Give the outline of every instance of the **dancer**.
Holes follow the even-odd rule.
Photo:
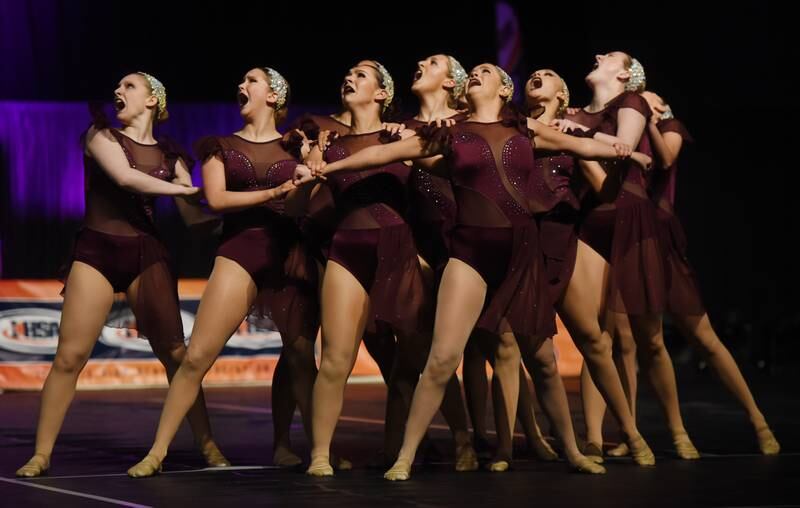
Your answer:
[[[433,303],[438,282],[447,259],[448,236],[454,220],[455,205],[449,180],[431,174],[414,165],[409,178],[409,193],[408,218],[420,258],[428,302]],[[432,328],[420,334],[405,334],[398,342],[398,353],[392,373],[387,402],[385,450],[388,468],[395,460],[402,444],[403,432],[413,394],[430,349]],[[404,125],[413,130],[436,120],[459,118],[459,112],[454,109],[456,99],[463,91],[466,81],[466,71],[454,57],[437,53],[418,62],[411,89],[419,101],[420,109],[416,115],[404,121]],[[478,468],[478,462],[467,426],[466,413],[459,381],[455,373],[448,383],[441,407],[441,411],[453,434],[456,446],[455,471],[471,471]]]
[[[659,242],[654,207],[647,197],[644,176],[639,166],[629,165],[615,170],[613,177],[620,183],[612,203],[601,203],[597,200],[587,208],[580,230],[580,239],[590,248],[595,270],[608,270],[609,289],[606,295],[606,329],[612,331],[623,322],[622,314],[627,314],[631,327],[631,333],[636,342],[639,360],[664,410],[678,455],[686,460],[700,457],[686,432],[680,412],[674,370],[663,340],[662,316],[666,301],[666,285],[662,250]],[[621,142],[637,147],[646,153],[651,152],[644,132],[651,113],[645,100],[637,94],[645,87],[645,71],[639,62],[625,53],[619,51],[596,56],[595,68],[585,78],[593,93],[591,105],[566,118],[604,136],[614,136]],[[581,376],[585,418],[587,427],[588,455],[601,456],[602,399],[592,394],[592,377],[584,367]],[[628,379],[632,376],[633,365],[623,369]]]
[[[647,91],[640,93],[650,106],[652,116],[647,128],[654,154],[656,164],[650,180],[650,195],[657,208],[658,225],[665,254],[667,271],[667,311],[675,324],[692,346],[699,350],[715,371],[723,385],[737,400],[746,412],[754,429],[761,452],[766,455],[779,454],[780,446],[772,433],[732,355],[719,338],[711,325],[700,295],[699,288],[694,271],[688,261],[685,235],[681,224],[674,210],[677,166],[677,160],[685,142],[693,142],[683,123],[674,118],[671,109],[657,94]],[[635,363],[635,346],[624,348],[619,352],[630,357],[622,360],[621,364]],[[623,443],[607,452],[611,456],[623,456],[628,454],[627,446]],[[630,381],[629,390],[631,401],[636,401],[637,384],[634,376]],[[631,406],[635,416],[635,405]]]
[[[294,189],[291,177],[298,163],[284,144],[276,126],[285,115],[289,96],[289,85],[278,72],[270,68],[252,68],[238,86],[238,101],[244,126],[231,136],[204,138],[196,147],[203,160],[204,190],[211,209],[224,214],[222,239],[208,284],[200,302],[190,345],[167,395],[154,442],[146,457],[127,471],[131,477],[147,477],[158,473],[179,423],[201,386],[201,382],[227,341],[248,314],[258,317],[269,315],[277,326],[284,341],[283,355],[288,355],[295,395],[309,431],[310,394],[315,375],[313,342],[317,332],[316,267],[300,241],[300,234],[292,219],[283,215],[281,198]]]
[[[402,163],[377,166],[366,172],[336,175],[326,182],[333,194],[337,215],[336,229],[331,241],[322,287],[322,357],[313,396],[313,449],[308,474],[319,476],[333,475],[330,463],[330,446],[342,405],[344,388],[352,368],[364,329],[375,330],[378,325],[390,326],[394,335],[401,331],[414,332],[420,327],[424,293],[421,271],[411,232],[402,215],[406,207],[406,190],[410,167]],[[388,71],[379,63],[371,60],[360,62],[349,71],[342,86],[343,102],[352,119],[350,134],[335,139],[323,154],[328,161],[337,160],[366,147],[392,141],[384,130],[381,118],[391,107],[394,94],[394,83]]]
[[[162,83],[151,75],[140,72],[124,76],[114,93],[114,104],[122,129],[109,128],[107,121],[99,115],[83,137],[86,190],[86,210],[82,227],[77,236],[65,285],[58,346],[52,367],[43,387],[34,456],[16,472],[17,476],[36,477],[49,469],[52,451],[68,408],[74,396],[77,381],[105,324],[116,293],[125,293],[134,315],[139,336],[147,339],[171,381],[186,352],[175,278],[170,269],[168,251],[159,238],[153,220],[153,196],[166,195],[184,199],[197,195],[198,188],[192,187],[187,165],[176,146],[157,142],[153,136],[153,125],[168,118],[166,91]],[[230,465],[213,440],[203,397],[200,391],[187,402],[188,419],[197,443],[210,467]]]

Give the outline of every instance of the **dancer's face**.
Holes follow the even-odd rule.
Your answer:
[[[114,93],[114,104],[117,119],[124,124],[128,124],[140,115],[147,114],[152,114],[153,108],[157,108],[158,100],[153,94],[145,77],[137,73],[133,73],[123,77]]]
[[[414,75],[411,90],[417,93],[426,93],[434,92],[442,88],[452,89],[455,85],[455,81],[450,76],[449,64],[447,56],[439,53],[418,62],[418,69]]]
[[[244,117],[251,116],[264,109],[269,105],[274,107],[278,98],[276,93],[272,89],[270,85],[270,79],[264,70],[259,68],[254,68],[246,73],[238,87],[237,99],[240,109],[240,114]]]
[[[472,103],[483,100],[490,100],[499,97],[505,100],[511,93],[511,89],[507,86],[503,84],[502,78],[495,65],[490,63],[484,63],[473,68],[469,75],[467,86],[467,95]]]
[[[365,59],[349,70],[341,86],[341,95],[343,104],[349,107],[374,103],[377,102],[382,103],[388,96],[386,90],[381,88],[380,79],[380,75],[376,65],[371,61]]]
[[[526,96],[526,100],[529,106],[541,104],[551,101],[554,99],[565,100],[563,86],[563,82],[560,76],[551,69],[540,69],[531,74],[525,86]]]
[[[625,52],[615,51],[610,53],[595,56],[595,63],[592,71],[586,77],[587,82],[591,82],[596,83],[613,81],[614,80],[625,81],[630,78],[630,73],[626,67],[631,58]]]

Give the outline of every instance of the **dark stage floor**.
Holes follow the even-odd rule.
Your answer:
[[[657,468],[641,469],[624,459],[610,459],[606,476],[590,476],[568,473],[564,463],[542,463],[518,453],[512,470],[505,473],[454,473],[449,435],[438,419],[430,434],[435,446],[445,452],[441,462],[416,467],[411,482],[392,483],[382,480],[383,471],[366,467],[381,446],[384,387],[379,385],[349,385],[343,416],[335,437],[335,450],[355,462],[355,469],[324,480],[307,477],[299,470],[280,470],[271,465],[272,429],[268,388],[212,388],[205,391],[219,445],[236,467],[220,470],[203,469],[202,457],[194,451],[187,425],[181,430],[159,478],[129,480],[124,471],[144,455],[150,443],[161,406],[164,390],[79,392],[66,421],[47,477],[29,480],[15,479],[14,472],[32,453],[38,393],[7,393],[0,395],[0,506],[18,507],[37,506],[254,506],[417,506],[421,507],[588,506],[800,506],[800,401],[794,381],[764,379],[752,374],[752,387],[784,450],[779,457],[759,456],[754,437],[744,416],[708,373],[678,372],[684,416],[689,430],[704,458],[695,462],[678,461],[670,451],[670,441],[659,410],[645,388],[640,399],[640,427],[658,456]],[[583,429],[574,379],[567,383],[578,429]],[[298,452],[308,453],[298,417],[292,433]],[[609,429],[606,439],[614,441],[618,434]]]

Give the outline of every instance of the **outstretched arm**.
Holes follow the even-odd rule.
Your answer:
[[[146,174],[131,167],[120,145],[107,129],[97,130],[91,127],[86,136],[86,154],[97,162],[100,167],[117,185],[126,190],[142,194],[153,195],[183,196],[196,194],[200,190],[196,187],[188,187],[164,181]]]

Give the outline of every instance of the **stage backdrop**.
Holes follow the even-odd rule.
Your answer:
[[[0,389],[41,389],[57,347],[61,305],[61,283],[54,280],[0,280]],[[154,357],[147,341],[139,339],[134,330],[105,327],[100,335],[89,362],[78,380],[78,388],[122,388],[166,386],[166,379],[163,368]],[[206,377],[207,385],[266,384],[270,382],[281,347],[280,335],[271,327],[261,328],[244,321],[234,336],[229,340],[220,357]],[[183,325],[188,341],[190,339],[195,313],[206,281],[201,279],[181,279],[179,285]],[[581,359],[559,321],[560,334],[556,337],[560,373],[566,376],[573,376],[579,373]],[[362,346],[353,373],[354,378],[380,380],[380,371]],[[110,315],[116,319],[115,313],[128,313],[133,324],[133,317],[125,306],[119,305]]]

